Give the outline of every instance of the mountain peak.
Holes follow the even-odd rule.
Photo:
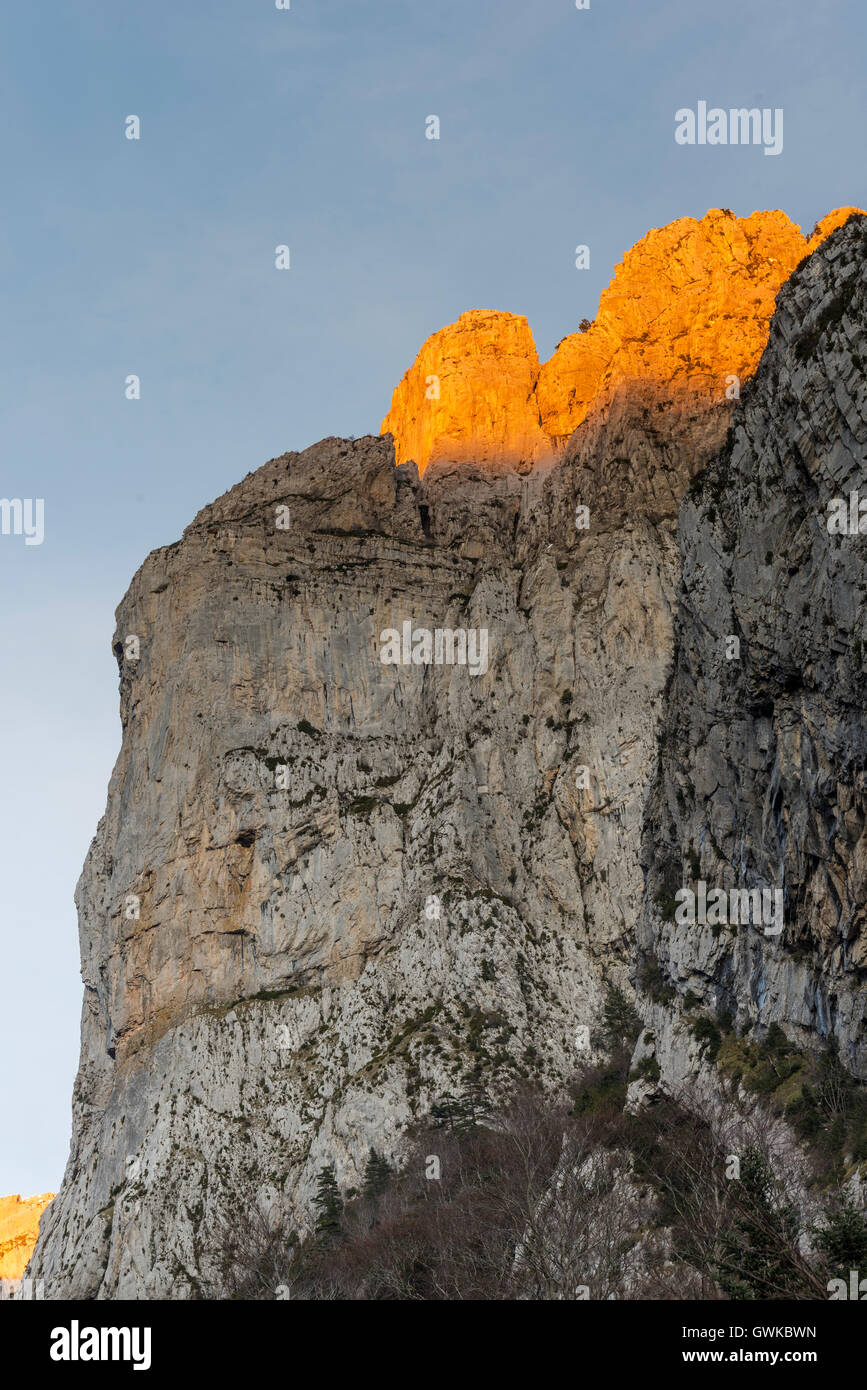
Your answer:
[[[781,210],[763,211],[742,219],[727,209],[711,209],[700,219],[685,217],[649,232],[627,252],[601,296],[597,319],[586,329],[566,336],[549,359],[541,365],[527,318],[506,312],[473,310],[430,336],[395,390],[380,430],[394,436],[397,463],[415,460],[421,472],[438,459],[531,466],[558,451],[587,415],[627,381],[647,381],[700,398],[723,400],[732,377],[744,382],[755,370],[766,343],[777,292],[801,260],[859,209],[844,207],[827,214],[808,238]]]
[[[473,309],[429,337],[395,390],[390,411],[381,425],[382,433],[393,433],[398,464],[415,458],[421,471],[440,458],[461,461],[528,463],[551,451],[550,441],[540,425],[532,400],[541,365],[527,317],[505,312]]]

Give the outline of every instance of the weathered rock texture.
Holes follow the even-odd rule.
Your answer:
[[[394,434],[397,462],[417,461],[420,471],[439,459],[485,463],[493,467],[527,465],[551,455],[551,442],[540,422],[534,396],[540,364],[527,318],[509,313],[471,311],[461,315],[457,322],[432,335],[423,345],[413,365],[395,389],[390,410],[382,424],[382,431]]]
[[[863,716],[867,666],[867,537],[828,534],[829,501],[867,493],[867,218],[855,218],[796,273],[781,295],[762,364],[735,416],[726,446],[692,488],[681,509],[679,532],[683,579],[678,608],[675,670],[669,687],[658,774],[648,803],[644,855],[649,878],[638,942],[678,994],[662,1011],[645,1002],[657,1030],[657,1058],[668,1082],[691,1070],[697,1049],[680,1023],[682,996],[689,990],[709,1007],[733,1014],[741,1028],[779,1023],[803,1047],[833,1039],[848,1070],[867,1078],[867,932],[867,725]],[[786,910],[782,935],[766,935],[761,926],[680,926],[670,908],[674,892],[701,879],[714,887],[783,889]],[[726,659],[729,637],[739,638],[739,658]]]
[[[577,1029],[598,1017],[603,977],[626,980],[628,941],[642,892],[636,848],[670,646],[677,556],[673,540],[638,513],[625,531],[600,521],[595,544],[577,540],[571,500],[476,470],[396,469],[389,439],[331,440],[268,464],[198,516],[179,544],[150,556],[118,612],[117,653],[129,633],[140,637],[141,659],[121,662],[122,749],[78,893],[86,994],[72,1159],[36,1263],[51,1288],[86,1296],[192,1295],[199,1288],[221,1190],[241,1202],[255,1193],[305,1210],[321,1164],[333,1158],[341,1184],[357,1186],[370,1145],[395,1154],[405,1125],[443,1095],[479,1083],[493,1090],[526,1073],[554,1080],[575,1070]],[[418,625],[489,629],[490,670],[477,678],[464,667],[382,666],[378,635],[408,618]],[[577,764],[592,766],[591,789],[576,789]],[[290,506],[291,530],[276,529],[277,506]],[[276,767],[290,768],[290,789],[277,789]],[[125,916],[130,895],[141,901],[138,919]]]
[[[604,407],[627,385],[633,397],[639,389],[656,415],[657,433],[665,436],[683,413],[700,414],[754,372],[765,345],[776,294],[795,266],[856,210],[843,207],[823,218],[809,238],[781,211],[758,212],[746,219],[716,208],[700,220],[684,218],[650,232],[627,253],[601,297],[597,319],[584,331],[567,336],[541,368],[527,319],[512,314],[474,311],[430,336],[397,387],[381,430],[393,433],[398,463],[415,460],[420,472],[439,458],[528,466],[561,448],[591,410]]]
[[[370,1145],[395,1156],[406,1126],[445,1094],[480,1087],[493,1094],[524,1074],[554,1085],[586,1060],[579,1030],[598,1021],[605,982],[627,983],[637,943],[707,992],[736,989],[748,1014],[762,955],[782,962],[770,991],[783,1018],[802,969],[822,982],[840,1034],[856,1027],[862,744],[853,640],[860,570],[855,548],[829,547],[809,516],[857,471],[865,418],[857,361],[864,335],[862,224],[856,219],[821,248],[784,290],[770,349],[724,449],[732,405],[721,390],[703,412],[675,384],[665,397],[666,433],[648,387],[619,388],[579,426],[555,465],[530,472],[440,458],[424,472],[396,465],[391,439],[333,440],[273,460],[198,515],[179,542],[148,557],[116,614],[124,742],[78,891],[85,998],[71,1156],[62,1189],[46,1216],[32,1267],[52,1297],[194,1297],[212,1278],[221,1196],[288,1209],[303,1226],[320,1166],[332,1160],[342,1187],[358,1186]],[[813,952],[799,965],[795,939],[756,945],[737,967],[698,932],[675,942],[647,905],[642,839],[652,894],[692,838],[710,873],[724,863],[785,872]],[[382,665],[379,635],[408,620],[416,627],[488,629],[490,667],[481,677],[460,666]],[[704,486],[726,492],[728,510],[690,499],[677,537],[677,512],[691,480],[723,449]],[[740,675],[722,667],[714,644],[733,622],[745,639]],[[791,1016],[811,1037],[810,997]],[[660,733],[670,786],[655,780]],[[576,528],[576,506],[590,506],[590,529]],[[129,634],[141,642],[137,661],[124,655]],[[853,1030],[845,1054],[864,1056]]]
[[[19,1280],[23,1274],[36,1243],[40,1219],[46,1208],[53,1199],[54,1194],[41,1194],[22,1199],[20,1195],[0,1198],[0,1280]]]

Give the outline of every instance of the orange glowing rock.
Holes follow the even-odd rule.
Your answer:
[[[823,218],[809,238],[781,211],[757,212],[743,219],[726,210],[712,209],[700,220],[685,218],[651,231],[626,254],[601,298],[597,318],[586,331],[568,335],[541,367],[527,319],[506,313],[473,310],[431,336],[397,387],[380,431],[393,434],[398,464],[414,459],[421,471],[438,459],[531,465],[559,450],[589,412],[627,382],[655,383],[680,396],[722,400],[755,371],[766,342],[776,294],[798,263],[858,208],[841,208]]]
[[[436,332],[424,343],[414,363],[394,391],[391,409],[382,426],[382,432],[393,432],[398,464],[414,458],[422,470],[437,459],[516,462],[532,462],[551,451],[550,442],[539,423],[533,396],[539,372],[539,360],[527,318],[509,313],[477,310],[462,314],[457,322]]]
[[[54,1197],[53,1192],[23,1199],[18,1195],[0,1198],[0,1280],[16,1280],[22,1277],[35,1245],[41,1216]]]

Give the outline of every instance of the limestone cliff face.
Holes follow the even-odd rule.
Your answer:
[[[830,504],[867,491],[867,218],[855,218],[797,272],[781,293],[761,367],[738,410],[725,448],[696,482],[681,508],[679,534],[683,579],[678,607],[675,667],[668,693],[659,769],[648,805],[644,852],[648,881],[638,940],[642,956],[654,959],[677,995],[663,1010],[644,1000],[664,1078],[677,1081],[694,1066],[696,1049],[682,1023],[686,991],[712,1009],[730,1013],[744,1029],[779,1024],[805,1048],[832,1039],[849,1071],[867,1078],[867,932],[867,726],[863,715],[867,675],[867,554],[864,534],[829,534]],[[784,893],[784,926],[778,935],[753,926],[681,925],[663,905],[679,887],[700,881],[723,888],[764,887]]]
[[[20,1195],[0,1198],[0,1280],[8,1281],[21,1279],[36,1243],[41,1216],[55,1195],[48,1193],[22,1199]]]
[[[637,836],[671,645],[677,550],[670,535],[637,513],[626,531],[601,525],[595,546],[578,539],[568,472],[546,490],[528,480],[465,468],[396,469],[390,439],[332,440],[271,462],[199,515],[180,543],[148,558],[117,613],[124,742],[78,892],[86,996],[71,1159],[33,1265],[51,1290],[96,1297],[194,1295],[210,1267],[220,1193],[290,1207],[304,1220],[320,1165],[333,1159],[342,1185],[357,1187],[370,1146],[396,1155],[404,1127],[440,1097],[479,1083],[494,1093],[520,1076],[566,1077],[583,1055],[577,1034],[598,1016],[604,977],[626,983],[630,940],[641,892]],[[404,625],[488,631],[489,670],[473,677],[466,666],[382,665],[381,632]],[[122,655],[128,634],[141,642],[137,662]],[[274,525],[281,506],[289,507],[289,530]]]
[[[471,312],[429,338],[396,389],[381,429],[393,433],[398,463],[414,459],[421,473],[436,458],[530,465],[561,447],[592,410],[604,407],[627,386],[633,401],[638,393],[657,417],[658,434],[669,433],[685,410],[698,415],[736,389],[733,378],[745,383],[755,370],[764,347],[777,292],[796,266],[856,210],[842,207],[823,219],[809,238],[780,211],[755,213],[747,219],[716,208],[701,219],[683,218],[649,233],[624,256],[601,299],[597,318],[586,331],[568,335],[541,368],[526,318],[504,313]]]
[[[830,560],[803,516],[854,475],[863,436],[863,223],[856,219],[823,245],[783,292],[770,347],[725,442],[734,406],[720,391],[703,410],[694,394],[655,382],[620,383],[576,429],[553,464],[525,471],[526,460],[434,461],[396,468],[392,438],[332,439],[271,461],[200,513],[180,541],[146,560],[116,614],[123,744],[77,893],[85,994],[70,1160],[61,1191],[46,1214],[31,1269],[52,1297],[190,1297],[212,1286],[221,1198],[286,1210],[304,1226],[320,1166],[332,1161],[342,1188],[358,1187],[369,1147],[397,1156],[406,1127],[446,1094],[477,1086],[494,1095],[525,1075],[553,1085],[587,1059],[583,1029],[597,1027],[606,981],[627,986],[637,957],[656,951],[673,978],[737,992],[746,1015],[758,999],[756,946],[739,963],[698,934],[672,943],[652,904],[690,846],[727,864],[784,865],[814,942],[802,1009],[795,938],[760,950],[781,963],[769,992],[808,1034],[819,1017],[809,1000],[834,994],[838,1033],[856,1065],[862,770],[856,668],[839,655],[854,622],[858,560]],[[410,628],[488,633],[488,665],[382,664],[383,633]],[[747,638],[740,675],[722,671],[713,642],[726,623]],[[676,1008],[655,1023],[666,1067],[678,1058]],[[727,507],[682,499],[706,466]],[[672,792],[656,776],[660,747]]]

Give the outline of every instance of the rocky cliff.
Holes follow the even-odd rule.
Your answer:
[[[803,265],[780,297],[766,352],[731,426],[725,447],[694,483],[681,508],[679,530],[682,577],[676,624],[675,659],[661,735],[659,766],[647,805],[643,856],[648,879],[639,932],[640,950],[676,993],[661,1010],[645,997],[648,1018],[657,1026],[657,1058],[669,1083],[689,1072],[698,1051],[683,1021],[698,1002],[731,1016],[743,1031],[779,1023],[804,1048],[831,1040],[850,1073],[867,1078],[865,899],[867,895],[867,736],[863,710],[867,651],[864,605],[867,575],[859,494],[867,500],[867,377],[865,373],[867,219],[860,216]],[[782,931],[727,921],[693,925],[679,921],[671,899],[677,888],[702,881],[723,889],[779,889],[784,909]]]
[[[70,1159],[61,1192],[45,1216],[32,1268],[52,1297],[195,1297],[211,1280],[222,1198],[290,1211],[304,1225],[318,1168],[331,1160],[343,1189],[357,1187],[369,1146],[396,1156],[406,1127],[446,1094],[504,1091],[522,1075],[555,1085],[596,1053],[603,988],[628,982],[651,957],[667,982],[664,1005],[639,988],[660,1065],[674,1079],[696,1061],[679,1015],[678,991],[729,1006],[757,1028],[780,1018],[808,1044],[832,1028],[853,1068],[863,1068],[861,888],[864,730],[859,722],[858,540],[829,538],[820,515],[829,489],[854,486],[864,459],[864,219],[855,217],[820,246],[783,287],[763,363],[740,402],[725,397],[725,376],[749,371],[766,335],[771,290],[763,291],[749,335],[732,308],[742,355],[714,359],[704,404],[693,382],[658,378],[638,337],[621,380],[609,354],[605,391],[590,411],[575,380],[576,431],[567,401],[541,445],[533,418],[486,398],[499,333],[508,335],[504,391],[533,392],[534,351],[523,319],[464,315],[462,377],[476,413],[464,437],[446,414],[458,391],[440,393],[436,428],[425,433],[400,387],[407,432],[349,442],[333,439],[271,461],[199,514],[179,542],[148,557],[116,614],[123,744],[77,894],[85,996]],[[784,873],[790,934],[677,932],[664,903],[695,862],[706,878],[777,884]],[[712,236],[737,245],[752,274],[779,284],[805,249],[772,213],[764,259],[736,218],[710,213]],[[698,342],[720,327],[701,323],[689,259],[669,276]],[[479,421],[497,435],[495,455],[449,457],[436,441],[474,438]],[[416,367],[422,384],[448,354],[442,341]],[[455,660],[460,632],[478,657],[486,633],[485,661]],[[718,643],[739,634],[740,665],[725,661]],[[674,242],[691,258],[702,220]],[[556,458],[527,471],[528,455],[556,447]]]
[[[657,416],[658,435],[671,434],[686,412],[695,418],[727,397],[734,400],[739,383],[753,374],[765,345],[776,294],[798,263],[856,210],[842,207],[823,218],[808,238],[782,211],[758,212],[744,219],[715,208],[702,219],[684,218],[650,232],[624,256],[602,297],[595,321],[563,339],[549,360],[540,365],[528,321],[514,314],[474,311],[430,336],[396,388],[381,431],[393,433],[398,463],[415,460],[421,474],[436,459],[469,460],[525,468],[558,452],[591,411],[601,409],[627,387],[634,403],[639,394]]]

